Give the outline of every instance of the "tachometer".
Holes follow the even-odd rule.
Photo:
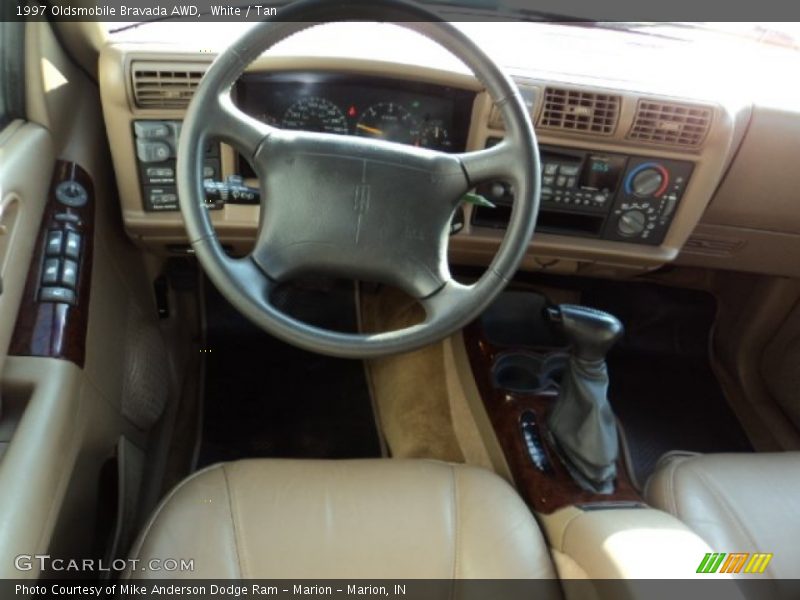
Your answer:
[[[373,105],[364,111],[356,126],[356,133],[361,136],[372,137],[400,143],[411,144],[418,144],[419,131],[417,122],[410,112],[398,103],[387,102]]]
[[[313,96],[309,96],[296,101],[285,112],[281,123],[284,128],[308,131],[341,134],[348,134],[348,128],[345,115],[334,103],[324,98]]]

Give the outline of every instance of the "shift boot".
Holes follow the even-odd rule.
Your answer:
[[[563,376],[559,397],[548,418],[549,431],[574,478],[585,489],[599,493],[612,493],[619,449],[616,421],[607,397],[608,377],[605,356],[623,332],[622,324],[610,314],[581,306],[563,305],[549,311],[550,319],[559,324],[571,343],[571,354]]]

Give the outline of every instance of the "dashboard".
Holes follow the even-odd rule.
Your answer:
[[[659,88],[552,73],[521,73],[512,73],[529,109],[542,152],[542,200],[537,233],[521,268],[590,274],[645,272],[677,260],[700,223],[734,156],[747,122],[747,111],[710,94],[670,96]],[[259,57],[234,87],[234,100],[243,111],[277,127],[371,137],[449,152],[473,151],[489,146],[505,136],[504,124],[481,83],[463,69],[360,57],[306,56]],[[130,237],[153,252],[180,253],[189,251],[177,202],[174,173],[177,138],[189,99],[212,57],[197,52],[119,42],[104,47],[99,64],[103,108],[120,192],[124,224]],[[222,144],[207,149],[206,175],[222,182],[232,178],[245,192],[227,195],[208,207],[221,242],[234,254],[245,254],[255,239],[261,218],[259,205],[252,192],[260,187],[255,175],[233,149]],[[502,240],[514,200],[513,191],[505,182],[487,182],[477,190],[497,206],[493,209],[466,204],[449,244],[453,264],[487,265]],[[169,132],[164,139],[138,137],[143,130]],[[162,144],[158,158],[144,151],[150,144]],[[699,262],[714,263],[715,257],[703,256]]]
[[[245,112],[269,124],[282,128],[361,136],[445,151],[465,151],[475,93],[452,87],[372,77],[318,72],[303,73],[271,74],[258,73],[245,75],[236,86],[236,102]]]

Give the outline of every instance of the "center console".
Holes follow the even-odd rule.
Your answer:
[[[580,484],[553,429],[553,414],[564,393],[570,361],[581,354],[581,343],[563,327],[551,327],[543,316],[553,310],[544,296],[526,291],[505,291],[480,318],[464,330],[463,339],[469,366],[493,434],[518,492],[536,514],[549,545],[567,599],[634,600],[652,597],[652,587],[629,584],[633,580],[646,580],[689,579],[697,576],[697,566],[705,554],[713,551],[706,542],[675,516],[647,506],[628,474],[624,460],[617,460],[612,488],[598,493]],[[580,438],[588,435],[592,423],[574,428]],[[731,580],[725,596],[742,599]]]
[[[669,229],[692,173],[693,162],[657,159],[649,157],[548,145],[540,147],[541,157],[541,206],[537,230],[542,232],[651,245],[660,245]],[[507,225],[513,203],[513,191],[507,183],[494,182],[480,187],[480,193],[496,204],[497,208],[479,207],[472,212],[472,225],[504,229]],[[491,138],[487,145],[495,145],[500,138]]]
[[[610,491],[605,493],[595,492],[578,483],[562,453],[555,445],[548,423],[551,414],[558,401],[569,356],[569,341],[544,324],[544,320],[537,317],[547,306],[545,297],[525,292],[504,292],[479,320],[464,329],[464,342],[475,382],[484,406],[519,492],[535,512],[546,515],[570,506],[589,508],[615,507],[638,507],[643,505],[643,500],[631,481],[622,460],[618,460]],[[523,314],[534,316],[521,322],[516,316]]]

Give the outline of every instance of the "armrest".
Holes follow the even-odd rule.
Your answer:
[[[538,515],[556,557],[562,557],[555,562],[570,566],[558,574],[565,579],[581,577],[593,580],[691,579],[696,577],[728,579],[729,589],[725,589],[725,598],[738,599],[743,597],[735,582],[726,575],[698,575],[696,571],[705,554],[712,551],[708,544],[679,520],[667,513],[649,508],[630,508],[583,510],[573,506],[549,515]],[[632,580],[624,584],[611,587],[595,585],[595,597],[602,599],[606,597],[602,592],[613,590],[614,598],[646,598],[651,589]]]
[[[0,425],[0,444],[6,444],[5,451],[0,458],[0,578],[15,579],[38,576],[35,570],[21,572],[16,570],[14,558],[21,554],[37,554],[46,550],[69,482],[77,452],[76,442],[81,378],[81,370],[70,362],[43,358],[9,357],[6,361],[1,380],[5,406]]]

